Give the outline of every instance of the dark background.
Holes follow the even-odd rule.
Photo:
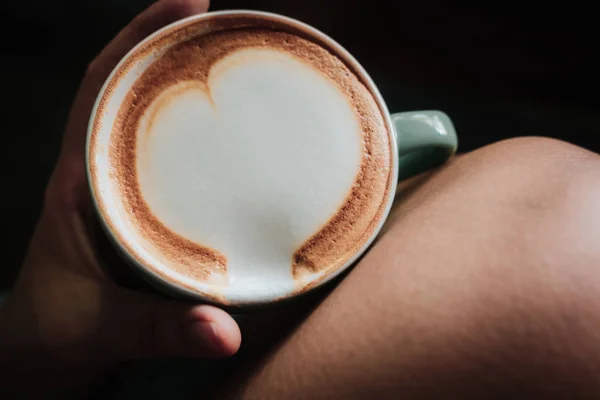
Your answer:
[[[592,7],[574,2],[559,2],[557,6],[524,2],[480,3],[473,7],[446,1],[348,0],[213,0],[213,10],[234,8],[255,9],[276,12],[303,20],[330,35],[357,57],[378,85],[391,111],[442,109],[453,118],[460,138],[460,151],[467,151],[504,138],[526,135],[541,135],[559,138],[600,152],[596,138],[600,106],[599,94],[598,27]],[[41,206],[42,193],[57,156],[59,143],[69,107],[86,66],[108,41],[135,15],[153,0],[44,0],[2,1],[0,5],[0,30],[3,40],[0,49],[0,66],[3,146],[1,154],[3,231],[8,238],[2,241],[3,259],[0,268],[0,289],[10,286],[20,265]]]

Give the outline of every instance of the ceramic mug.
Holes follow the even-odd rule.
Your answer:
[[[457,148],[457,137],[452,122],[445,113],[438,111],[425,111],[405,112],[390,114],[378,89],[367,73],[354,57],[327,35],[306,24],[280,15],[262,12],[242,10],[215,12],[190,17],[174,23],[156,32],[137,45],[117,66],[107,80],[99,95],[90,120],[86,153],[86,165],[92,196],[100,223],[117,252],[140,276],[158,290],[174,297],[217,304],[224,307],[241,308],[269,304],[292,298],[324,285],[352,265],[369,247],[378,234],[388,215],[396,193],[396,182],[425,171],[441,164],[454,154]],[[110,168],[108,158],[111,129],[125,95],[143,71],[167,49],[160,49],[147,53],[144,57],[132,59],[132,55],[139,54],[139,50],[167,35],[193,25],[208,25],[222,18],[239,18],[248,20],[263,21],[284,31],[296,32],[300,31],[311,40],[325,47],[348,65],[372,95],[383,115],[388,132],[394,132],[390,140],[397,151],[392,152],[389,174],[395,177],[388,191],[375,228],[369,238],[344,264],[306,283],[303,290],[285,290],[256,293],[250,296],[225,296],[215,288],[208,284],[198,288],[169,279],[147,266],[143,258],[133,253],[130,247],[124,245],[113,223],[108,220],[113,217],[110,200],[112,196],[110,186]]]

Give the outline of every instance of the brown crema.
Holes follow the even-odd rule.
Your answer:
[[[164,260],[169,260],[168,267],[195,280],[204,281],[210,276],[225,275],[227,270],[227,255],[185,238],[165,226],[154,214],[144,199],[138,180],[136,156],[140,121],[154,101],[169,88],[188,82],[201,86],[210,95],[207,83],[212,66],[224,57],[236,51],[251,48],[265,48],[280,51],[297,58],[323,74],[336,84],[352,105],[362,133],[363,152],[362,160],[353,185],[342,205],[323,227],[297,249],[290,259],[291,272],[295,279],[320,271],[332,272],[346,263],[364,246],[380,223],[385,210],[394,178],[392,172],[392,141],[379,105],[355,71],[324,43],[319,43],[303,30],[260,18],[246,17],[233,20],[224,18],[187,24],[161,34],[137,50],[119,70],[109,84],[100,103],[97,115],[101,115],[115,86],[134,63],[151,52],[166,46],[171,47],[142,73],[125,98],[112,129],[109,156],[114,181],[132,223],[141,235],[149,241]],[[90,151],[95,148],[94,142],[101,118],[96,118],[92,133]],[[122,243],[130,252],[132,246]],[[94,182],[94,168],[91,175]]]

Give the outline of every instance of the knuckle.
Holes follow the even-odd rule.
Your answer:
[[[57,195],[57,191],[54,185],[51,182],[46,188],[44,192],[43,201],[45,209],[46,208],[54,209],[61,206],[60,205],[59,196]]]
[[[52,176],[44,192],[43,196],[44,208],[62,212],[70,212],[77,211],[79,205],[78,202],[79,198],[77,194],[79,190],[86,190],[86,188],[81,188],[77,180],[71,175],[65,174],[60,165],[59,165]]]
[[[65,191],[61,182],[54,178],[52,178],[46,188],[44,192],[44,207],[49,208],[54,210],[59,209],[63,209],[67,208],[68,197]]]

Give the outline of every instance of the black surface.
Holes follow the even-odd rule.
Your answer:
[[[546,4],[504,2],[500,5],[481,3],[475,7],[458,6],[448,1],[403,2],[396,0],[301,0],[292,1],[274,0],[223,1],[213,0],[213,9],[244,8],[277,12],[303,20],[326,32],[351,51],[373,77],[392,111],[424,109],[442,109],[452,116],[459,134],[461,151],[467,151],[504,138],[525,135],[555,136],[599,152],[596,138],[600,103],[598,99],[599,43],[592,6],[570,2],[552,8]],[[152,1],[146,0],[71,0],[51,1],[31,0],[26,2],[7,1],[0,4],[0,31],[4,40],[0,49],[1,97],[4,147],[1,158],[3,227],[8,239],[3,240],[4,257],[0,272],[0,288],[9,286],[15,277],[41,206],[43,190],[56,159],[63,127],[72,98],[86,66],[107,42],[136,14]]]

